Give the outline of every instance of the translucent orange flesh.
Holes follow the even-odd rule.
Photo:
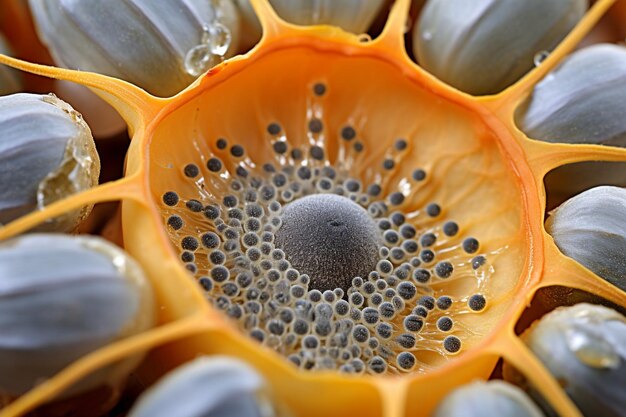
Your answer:
[[[299,416],[427,416],[450,389],[477,378],[488,378],[500,357],[520,370],[561,415],[580,415],[556,382],[514,333],[515,324],[539,288],[556,285],[585,290],[626,307],[626,295],[561,254],[543,227],[545,200],[543,177],[548,171],[567,163],[590,160],[626,161],[625,150],[597,146],[548,144],[527,139],[513,123],[513,112],[535,83],[560,61],[592,27],[614,1],[598,1],[579,25],[547,60],[510,88],[496,96],[475,98],[449,88],[411,62],[404,51],[403,30],[410,0],[397,0],[382,35],[370,43],[332,27],[300,28],[281,21],[263,0],[252,1],[264,27],[264,38],[249,54],[226,61],[172,99],[156,99],[128,83],[98,75],[43,67],[0,56],[0,62],[34,73],[86,84],[119,110],[134,134],[128,155],[126,177],[74,196],[0,228],[0,239],[10,238],[47,218],[90,203],[121,200],[125,248],[143,265],[156,290],[160,326],[151,331],[116,343],[85,357],[3,409],[0,416],[17,416],[48,402],[89,373],[138,351],[151,351],[140,372],[149,382],[171,368],[202,353],[224,353],[241,357],[256,367],[268,380],[274,399]],[[467,270],[467,278],[442,283],[433,290],[461,296],[480,291],[487,295],[489,307],[481,313],[457,316],[466,344],[459,355],[440,358],[428,372],[401,376],[351,377],[332,372],[318,373],[296,371],[282,356],[253,342],[206,302],[204,294],[182,266],[172,241],[176,239],[162,224],[170,209],[161,203],[161,194],[172,189],[190,198],[198,191],[183,180],[181,167],[192,161],[204,168],[207,156],[220,155],[227,165],[234,163],[215,146],[215,139],[222,136],[245,147],[248,165],[259,164],[276,158],[264,129],[269,122],[279,121],[293,146],[311,143],[305,128],[311,113],[323,120],[327,130],[321,139],[332,163],[345,163],[366,182],[377,172],[372,168],[388,151],[397,137],[406,137],[410,146],[384,184],[388,190],[403,183],[409,196],[401,208],[408,213],[433,200],[441,204],[444,217],[457,221],[465,233],[480,238],[481,252],[488,253],[492,268],[483,281]],[[337,136],[347,122],[359,131],[366,150],[359,156],[352,156]],[[430,179],[417,190],[406,180],[417,166],[428,170]],[[328,95],[314,99],[310,90],[317,81],[327,85]]]

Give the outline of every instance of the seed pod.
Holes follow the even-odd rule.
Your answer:
[[[538,357],[561,384],[566,392],[585,416],[618,416],[623,415],[626,405],[624,390],[626,383],[626,318],[614,310],[601,306],[582,303],[571,307],[558,308],[533,324],[522,336],[529,347]]]
[[[23,394],[43,379],[52,377],[65,367],[86,354],[115,341],[143,331],[153,325],[153,303],[151,291],[140,267],[120,249],[104,240],[93,236],[75,236],[48,234],[30,234],[0,243],[0,394],[11,396]],[[66,394],[82,392],[102,384],[117,384],[138,363],[139,357],[133,356],[93,374]]]
[[[443,399],[432,417],[453,417],[457,416],[472,417],[495,416],[522,417],[542,417],[543,415],[538,406],[519,388],[511,384],[497,380],[487,382],[477,381],[454,390]]]
[[[626,143],[626,109],[622,102],[626,94],[626,47],[612,44],[599,44],[582,49],[574,53],[535,87],[532,95],[516,112],[516,122],[527,135],[535,139],[549,142],[598,144],[625,147]],[[590,187],[610,182],[617,185],[626,186],[626,173],[622,164],[595,162],[583,162],[558,168],[546,178],[546,184],[549,190],[549,196],[570,196]]]
[[[622,289],[626,291],[626,189],[610,186],[601,186],[586,191],[570,199],[552,212],[546,223],[546,229],[552,236],[556,244],[563,253],[580,263],[601,277]]]
[[[553,50],[584,14],[587,7],[587,0],[553,0],[502,1],[484,0],[473,1],[459,0],[429,0],[423,10],[413,34],[414,51],[420,65],[443,81],[467,93],[475,95],[495,94],[514,83],[533,67],[537,54]]]
[[[19,92],[22,88],[21,80],[18,72],[8,67],[2,65],[0,68],[0,95],[5,95]],[[11,50],[5,38],[0,34],[0,54],[11,55]]]
[[[153,387],[140,397],[135,407],[131,411],[128,417],[164,417],[168,416],[189,417],[256,416],[274,416],[270,405],[258,394],[263,388],[264,382],[260,376],[247,365],[233,358],[219,357],[202,357],[184,365],[169,373]]]
[[[347,31],[358,34],[366,32],[381,10],[386,1],[380,0],[269,0],[272,6],[280,17],[291,23],[302,25],[312,25],[325,24],[338,26]],[[237,5],[241,11],[242,19],[242,36],[245,36],[244,45],[249,46],[260,37],[261,28],[249,0],[236,0]]]
[[[89,128],[78,113],[66,103],[51,95],[16,94],[0,98],[0,179],[0,224],[7,223],[36,209],[41,209],[53,202],[75,193],[97,185],[100,168],[100,162]],[[68,213],[43,225],[40,229],[62,231],[68,231],[74,229],[90,211],[91,207],[84,207],[83,209]]]
[[[96,0],[29,0],[40,37],[49,48],[57,64],[71,68],[92,71],[120,78],[142,87],[152,94],[160,96],[173,96],[190,84],[194,79],[226,57],[233,55],[237,48],[239,25],[239,20],[236,9],[231,0],[183,0],[167,1],[135,0],[120,2],[112,2]]]
[[[582,49],[572,54],[556,69],[535,86],[531,97],[518,112],[516,119],[522,130],[532,138],[555,143],[586,143],[619,146],[626,146],[626,109],[622,102],[626,94],[626,47],[608,44],[599,44]]]

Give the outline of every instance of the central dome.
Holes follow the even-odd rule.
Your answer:
[[[348,198],[333,194],[315,194],[298,199],[285,207],[282,216],[282,225],[276,234],[276,243],[286,254],[287,259],[302,274],[309,274],[311,281],[310,287],[322,291],[338,288],[345,290],[350,287],[352,279],[357,276],[366,277],[369,272],[375,269],[378,256],[380,237],[377,226],[365,209]]]

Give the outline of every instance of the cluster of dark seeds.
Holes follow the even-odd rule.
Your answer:
[[[199,192],[194,196],[179,196],[174,190],[161,194],[166,224],[183,262],[206,292],[208,300],[239,324],[251,337],[285,355],[296,365],[304,369],[336,369],[350,373],[379,373],[405,371],[427,367],[420,359],[420,352],[436,352],[444,356],[459,352],[463,345],[455,321],[456,315],[484,310],[488,302],[482,293],[458,300],[435,292],[438,283],[475,276],[486,265],[487,257],[478,254],[480,243],[474,237],[462,236],[461,225],[444,218],[445,208],[434,202],[415,212],[403,213],[403,204],[408,196],[398,189],[387,192],[381,182],[364,183],[343,164],[332,165],[327,159],[324,147],[314,138],[325,132],[323,121],[312,117],[307,126],[311,145],[297,147],[291,146],[279,123],[269,122],[265,131],[276,157],[274,161],[257,165],[247,156],[244,148],[223,138],[216,139],[211,155],[203,156],[201,164],[189,163],[181,168],[182,178],[193,183]],[[406,140],[398,139],[380,166],[381,178],[392,172],[409,146]],[[345,126],[337,134],[346,153],[361,153],[365,148],[353,126]],[[421,182],[428,180],[425,170],[416,168],[410,178],[417,193]],[[314,96],[326,94],[326,85],[317,84],[312,87]]]

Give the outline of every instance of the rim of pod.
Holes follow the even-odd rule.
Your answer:
[[[132,139],[127,157],[125,177],[76,194],[0,228],[0,240],[15,236],[50,218],[89,204],[121,200],[124,248],[143,266],[156,292],[159,325],[150,331],[117,342],[88,355],[7,406],[0,416],[19,416],[48,402],[94,371],[134,353],[150,352],[142,371],[149,380],[200,354],[228,354],[244,359],[266,377],[275,399],[297,415],[427,416],[447,392],[474,379],[488,379],[500,358],[518,369],[560,415],[581,415],[556,381],[519,338],[515,326],[539,288],[561,286],[582,290],[626,308],[626,294],[560,253],[543,226],[546,198],[542,179],[550,171],[562,165],[584,161],[626,161],[626,150],[607,146],[552,144],[527,138],[514,123],[514,112],[535,86],[588,33],[616,0],[598,0],[574,29],[542,63],[498,95],[474,97],[447,86],[412,62],[405,50],[404,31],[411,0],[396,0],[382,33],[373,40],[329,26],[300,27],[281,20],[265,0],[251,0],[263,28],[263,39],[249,52],[221,63],[173,98],[156,98],[128,83],[102,75],[41,66],[0,55],[0,62],[27,72],[86,85],[117,109],[127,122]],[[253,169],[267,160],[277,162],[286,157],[274,155],[266,127],[275,121],[288,133],[289,146],[304,149],[322,142],[329,162],[349,164],[365,181],[378,172],[367,169],[389,155],[401,164],[380,183],[384,193],[399,189],[411,197],[397,204],[401,210],[415,213],[436,199],[447,217],[456,219],[465,232],[477,236],[488,259],[490,275],[481,279],[443,281],[435,292],[450,293],[480,290],[487,298],[487,308],[478,314],[458,314],[457,326],[466,339],[459,354],[418,359],[437,365],[399,374],[353,376],[331,371],[309,372],[297,369],[282,356],[245,335],[211,303],[182,262],[164,218],[171,213],[161,197],[170,189],[194,191],[179,172],[188,161],[206,162],[207,155],[220,155],[228,163],[236,164],[214,142],[224,136],[246,148],[242,161]],[[346,123],[354,127],[363,147],[371,147],[370,157],[355,155],[339,136]],[[415,168],[425,168],[430,180],[418,188],[408,180]],[[403,155],[390,154],[397,137],[407,138]],[[323,122],[324,130],[309,127],[312,117]],[[315,85],[325,86],[323,97],[315,97]]]

